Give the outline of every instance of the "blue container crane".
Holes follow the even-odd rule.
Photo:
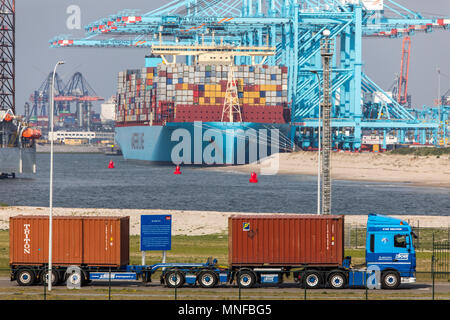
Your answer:
[[[222,0],[174,0],[159,8],[143,14],[136,11],[126,10],[85,26],[86,38],[74,39],[68,36],[58,36],[50,40],[51,47],[123,47],[139,49],[149,49],[162,40],[169,45],[191,45],[212,41],[230,45],[251,46],[276,46],[276,55],[267,59],[266,63],[270,65],[283,65],[288,67],[289,76],[287,85],[292,117],[291,142],[305,149],[317,146],[317,130],[319,123],[320,86],[313,71],[321,74],[320,43],[324,29],[328,30],[338,52],[333,60],[332,93],[333,106],[332,125],[334,132],[334,146],[341,149],[360,150],[364,132],[382,132],[384,137],[393,132],[398,135],[400,141],[416,132],[422,143],[436,143],[438,134],[442,128],[442,122],[435,119],[424,121],[402,105],[372,80],[362,69],[362,42],[364,38],[398,38],[450,28],[450,17],[428,18],[392,0],[377,1],[329,0],[308,1],[304,0]],[[235,57],[236,64],[253,64],[250,57]],[[253,63],[259,63],[261,58],[257,58]]]

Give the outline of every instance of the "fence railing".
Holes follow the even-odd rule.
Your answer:
[[[137,281],[125,281],[119,282],[111,281],[93,282],[78,289],[70,289],[63,283],[53,286],[53,290],[49,292],[46,285],[39,283],[32,286],[18,286],[17,282],[12,282],[4,275],[9,273],[9,269],[0,269],[0,300],[450,300],[450,288],[448,284],[450,277],[450,272],[416,272],[417,284],[402,284],[398,289],[394,290],[373,289],[369,286],[352,287],[342,290],[332,289],[324,284],[325,274],[321,274],[321,285],[314,289],[309,288],[302,283],[293,282],[292,273],[283,283],[267,285],[262,284],[250,289],[243,288],[236,284],[221,285],[215,288],[208,289],[197,286],[185,285],[179,288],[167,288],[160,284],[156,276],[154,283],[144,283]]]

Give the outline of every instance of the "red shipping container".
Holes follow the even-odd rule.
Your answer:
[[[84,264],[92,266],[123,266],[129,264],[129,217],[71,217],[55,216],[53,220],[53,240],[52,261],[55,266],[77,265]],[[43,265],[48,263],[48,233],[49,220],[47,216],[17,216],[10,218],[10,265]]]
[[[231,216],[228,221],[229,235],[229,263],[231,267],[242,266],[301,266],[305,265],[320,266],[338,266],[342,264],[344,253],[344,216],[283,215],[253,215],[251,216]]]

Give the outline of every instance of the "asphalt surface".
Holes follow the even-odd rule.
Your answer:
[[[166,288],[156,282],[144,284],[139,281],[124,281],[118,282],[116,281],[111,283],[111,288],[114,296],[129,299],[143,297],[159,299],[174,298],[174,289]],[[241,290],[241,296],[250,299],[258,299],[262,298],[273,299],[296,299],[301,298],[305,295],[305,290],[294,283],[285,283],[279,286],[272,286],[264,285],[250,289]],[[416,283],[412,284],[404,284],[395,290],[368,290],[369,295],[379,295],[381,294],[387,298],[391,295],[397,299],[427,299],[431,298],[433,288],[431,283]],[[235,286],[226,286],[210,289],[197,288],[193,291],[191,286],[186,285],[182,288],[177,290],[178,297],[182,298],[183,296],[208,299],[218,299],[213,294],[234,298],[238,297],[239,288]],[[313,295],[318,294],[330,294],[330,299],[338,293],[340,298],[359,299],[365,295],[365,288],[358,288],[335,290],[327,288],[321,288],[313,290],[307,290],[307,294]],[[83,287],[83,293],[80,292],[79,295],[96,297],[94,296],[105,296],[105,292],[99,292],[99,289],[103,289],[107,292],[109,288],[107,281],[94,281],[89,285]],[[22,290],[27,289],[23,287],[19,287],[15,281],[11,281],[7,278],[0,278],[0,294],[6,295],[14,293],[14,288]],[[450,283],[442,282],[436,282],[434,290],[435,295],[450,293]],[[65,285],[59,285],[54,287],[54,292],[60,295],[78,296],[76,290],[66,290]],[[38,295],[42,294],[38,288],[43,288],[43,286],[33,286],[29,294]],[[444,298],[450,299],[450,296]]]

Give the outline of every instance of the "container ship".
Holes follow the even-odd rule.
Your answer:
[[[219,55],[190,64],[168,63],[161,56],[146,56],[145,68],[120,72],[118,76],[117,108],[116,113],[116,141],[120,146],[125,159],[165,163],[206,165],[241,164],[254,162],[275,153],[287,151],[291,148],[289,141],[290,127],[290,110],[288,102],[288,72],[287,67],[261,65],[238,65],[214,62]]]

